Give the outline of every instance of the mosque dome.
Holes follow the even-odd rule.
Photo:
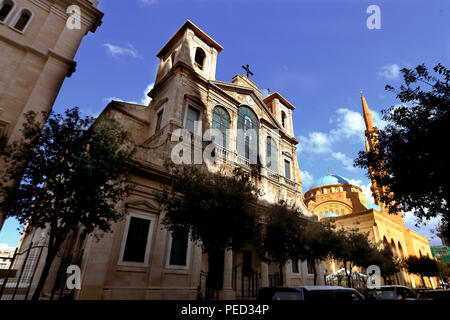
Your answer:
[[[341,176],[335,175],[328,175],[320,178],[316,181],[316,186],[318,187],[326,185],[341,184],[350,184],[350,182],[345,178]]]

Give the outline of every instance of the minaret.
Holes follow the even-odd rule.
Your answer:
[[[367,139],[365,142],[366,152],[370,151],[376,143],[377,139],[376,128],[373,124],[372,117],[368,106],[363,94],[362,90],[360,90],[363,113],[366,129],[365,134]],[[385,205],[379,201],[380,188],[378,187],[374,178],[374,173],[370,167],[369,167],[368,171],[370,176],[372,185],[371,190],[373,194],[375,200],[375,204],[379,206],[383,209]]]

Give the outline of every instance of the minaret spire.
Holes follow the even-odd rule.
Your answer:
[[[374,128],[372,117],[366,101],[363,94],[362,89],[360,91],[361,95],[361,99],[363,111],[363,115],[367,131],[369,131],[373,130],[373,126]]]

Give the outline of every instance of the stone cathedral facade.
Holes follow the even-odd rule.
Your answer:
[[[296,108],[277,91],[264,98],[256,84],[246,76],[235,75],[230,83],[215,80],[216,66],[222,47],[215,41],[190,21],[186,22],[163,47],[157,55],[160,63],[154,87],[148,94],[152,99],[148,106],[112,101],[98,118],[112,117],[118,120],[137,146],[137,150],[133,157],[131,180],[133,186],[129,197],[119,204],[126,209],[126,218],[112,226],[112,233],[104,234],[98,242],[92,237],[81,239],[75,235],[66,241],[66,252],[82,252],[81,266],[82,284],[81,289],[77,290],[76,299],[194,299],[208,295],[207,289],[208,259],[197,243],[192,243],[186,234],[172,234],[161,225],[163,214],[156,199],[157,193],[168,186],[169,173],[165,164],[170,158],[174,148],[180,141],[171,137],[177,129],[186,129],[182,141],[188,147],[192,147],[193,152],[202,151],[202,134],[210,128],[228,130],[221,142],[215,145],[216,153],[223,156],[221,163],[207,164],[209,170],[231,169],[237,166],[254,173],[255,181],[263,193],[254,209],[263,211],[267,204],[283,200],[297,204],[307,219],[317,220],[316,216],[304,206],[296,152],[297,141],[293,132],[292,113]],[[223,258],[223,267],[212,271],[222,273],[223,283],[213,298],[231,299],[255,296],[258,288],[275,283],[279,265],[267,265],[258,259],[254,249],[249,247],[240,252],[226,251]],[[312,267],[305,260],[286,264],[283,270],[283,277],[286,285],[313,285]],[[256,134],[250,137],[239,135],[239,129],[252,128]],[[30,231],[23,241],[23,245],[39,236],[39,232]],[[318,283],[323,284],[323,268],[319,265]],[[256,153],[256,163],[252,162],[250,150]],[[238,148],[239,141],[243,142],[243,148]],[[266,164],[266,158],[271,158],[270,163]],[[47,283],[55,282],[50,278]]]

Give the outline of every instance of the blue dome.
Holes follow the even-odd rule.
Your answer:
[[[323,217],[323,218],[334,217],[338,217],[339,215],[335,213],[330,212],[330,213],[325,214]]]
[[[346,178],[336,175],[329,175],[321,177],[317,180],[316,185],[317,187],[326,185],[339,184],[350,184],[350,183]]]

